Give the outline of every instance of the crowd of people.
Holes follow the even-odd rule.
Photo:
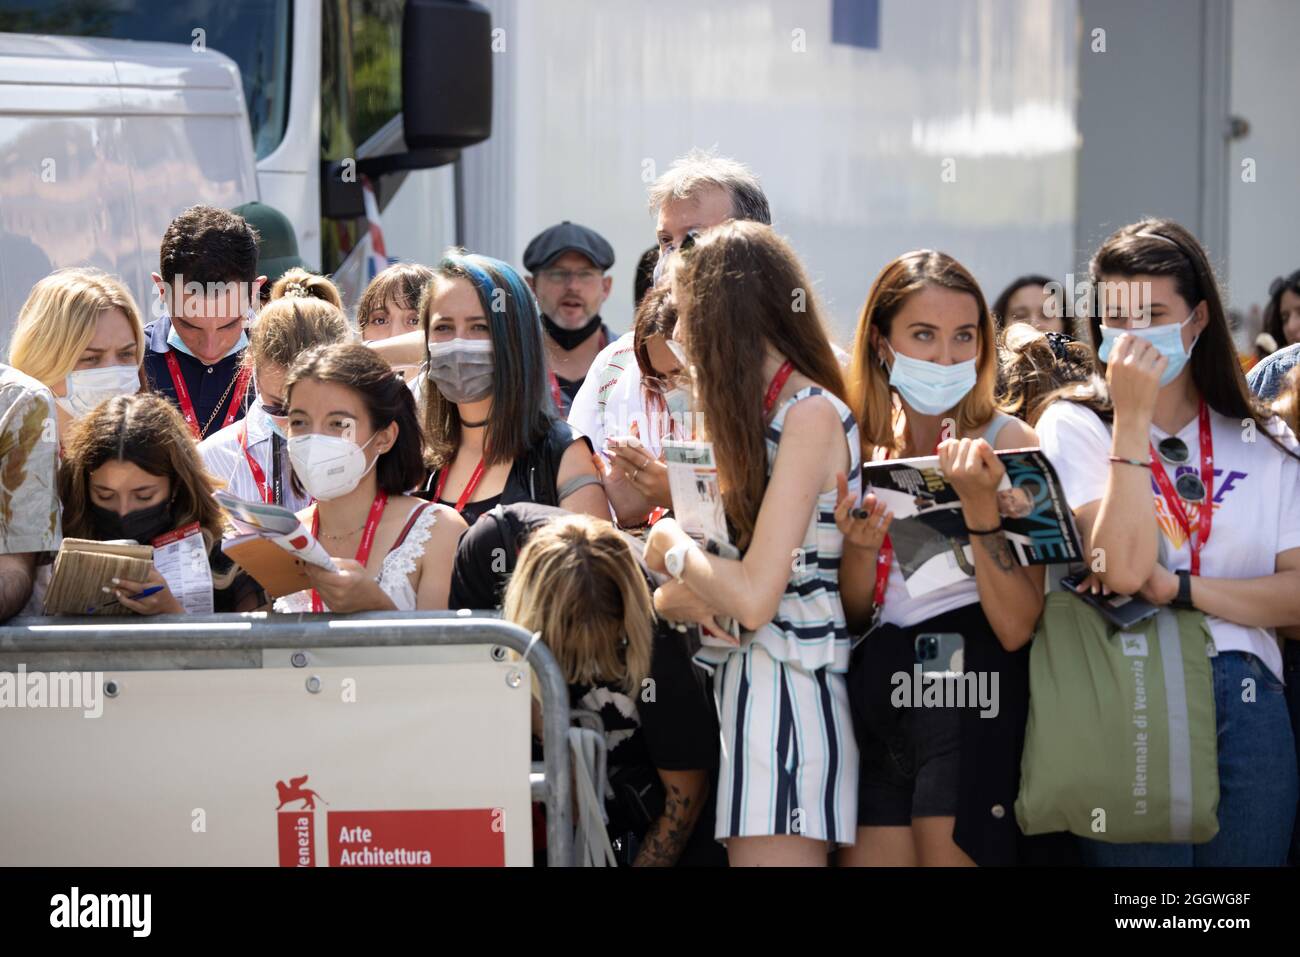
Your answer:
[[[989,306],[976,278],[955,258],[932,249],[902,252],[869,283],[852,343],[835,344],[803,263],[777,231],[760,181],[741,163],[697,150],[679,160],[649,188],[657,242],[639,260],[634,329],[617,337],[601,319],[615,251],[595,230],[567,221],[541,232],[522,253],[522,270],[493,257],[452,249],[432,264],[397,263],[375,276],[349,316],[336,287],[288,252],[266,248],[265,210],[185,209],[163,234],[151,322],[118,278],[90,268],[59,269],[36,284],[21,311],[0,376],[0,619],[39,614],[62,538],[150,542],[195,526],[208,556],[216,612],[491,609],[541,635],[565,671],[574,707],[601,714],[608,741],[607,830],[621,862],[636,865],[1005,865],[1024,863],[1284,865],[1297,821],[1300,640],[1300,370],[1300,271],[1274,282],[1264,320],[1279,349],[1245,375],[1206,250],[1177,222],[1148,218],[1116,230],[1092,255],[1091,282],[1136,290],[1121,301],[1100,297],[1075,326],[1044,275],[1019,277]],[[1004,533],[998,495],[1006,470],[996,451],[1040,447],[1057,471],[1083,544],[1082,593],[1136,595],[1156,606],[1203,612],[1212,657],[1219,779],[1218,834],[1201,844],[1027,838],[1014,816],[1031,696],[1029,652],[1060,569],[1018,563]],[[965,579],[914,595],[893,557],[890,508],[864,481],[863,464],[933,455],[957,494],[973,557]],[[311,588],[274,599],[221,548],[231,531],[214,491],[291,508],[334,559],[335,571],[306,565]],[[912,668],[920,636],[959,636],[965,670],[999,675],[999,708],[991,718],[968,708],[898,708],[891,678]],[[675,516],[664,444],[672,439],[710,442],[732,551],[703,546]],[[155,567],[140,581],[115,581],[111,596],[134,615],[181,613],[174,587]]]

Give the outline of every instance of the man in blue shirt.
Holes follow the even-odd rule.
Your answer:
[[[160,250],[160,273],[152,273],[163,313],[145,327],[146,349],[144,369],[151,388],[178,407],[195,437],[200,440],[243,416],[248,401],[250,372],[243,364],[243,351],[247,344],[246,327],[266,276],[258,276],[258,234],[243,218],[227,210],[196,205],[182,212],[167,229]]]

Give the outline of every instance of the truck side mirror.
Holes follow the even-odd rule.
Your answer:
[[[492,55],[491,18],[488,9],[471,0],[406,0],[402,30],[402,101],[405,141],[410,150],[463,148],[482,142],[490,136],[492,116]]]

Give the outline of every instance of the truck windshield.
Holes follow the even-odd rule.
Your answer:
[[[240,68],[257,159],[262,159],[278,146],[284,134],[288,102],[288,75],[290,44],[290,0],[75,0],[0,0],[0,32],[107,38],[178,43],[215,50],[233,59]]]

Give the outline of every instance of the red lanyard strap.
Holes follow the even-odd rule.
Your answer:
[[[1172,515],[1187,536],[1191,557],[1191,575],[1200,575],[1200,553],[1210,535],[1212,525],[1213,505],[1213,442],[1208,407],[1202,398],[1199,409],[1198,426],[1201,461],[1201,478],[1204,489],[1204,497],[1199,504],[1197,528],[1193,531],[1181,498],[1173,486],[1155,447],[1149,444],[1153,477]]]
[[[182,416],[196,438],[203,439],[203,430],[199,425],[196,413],[181,371],[179,363],[173,350],[164,354]],[[239,370],[235,378],[227,414],[222,423],[222,428],[229,426],[236,418],[252,369],[245,364]]]
[[[878,552],[875,580],[873,594],[873,601],[878,613],[883,607],[888,580],[892,566],[893,550],[891,539],[887,533]],[[887,452],[886,458],[892,458],[892,453]],[[936,455],[940,443],[936,443],[935,450]]]
[[[388,498],[387,492],[379,491],[373,501],[354,560],[364,567],[369,557],[378,525],[382,517]],[[323,603],[318,592],[314,588],[311,593],[311,610],[316,613],[324,611]],[[314,538],[319,533],[319,504],[313,512],[312,526],[311,530]]]
[[[782,365],[774,376],[767,390],[764,400],[764,416],[769,415],[780,393],[793,371],[792,363],[787,359]]]
[[[248,449],[248,428],[247,419],[245,419],[240,430],[240,445],[259,493],[263,501],[268,504],[274,504],[274,497],[266,479],[265,472]]]
[[[473,472],[467,484],[455,504],[455,509],[458,513],[462,512],[481,480],[485,470],[484,460],[480,459]],[[447,464],[442,470],[435,488],[434,496],[436,500],[441,502],[444,488],[446,484],[451,464]]]

